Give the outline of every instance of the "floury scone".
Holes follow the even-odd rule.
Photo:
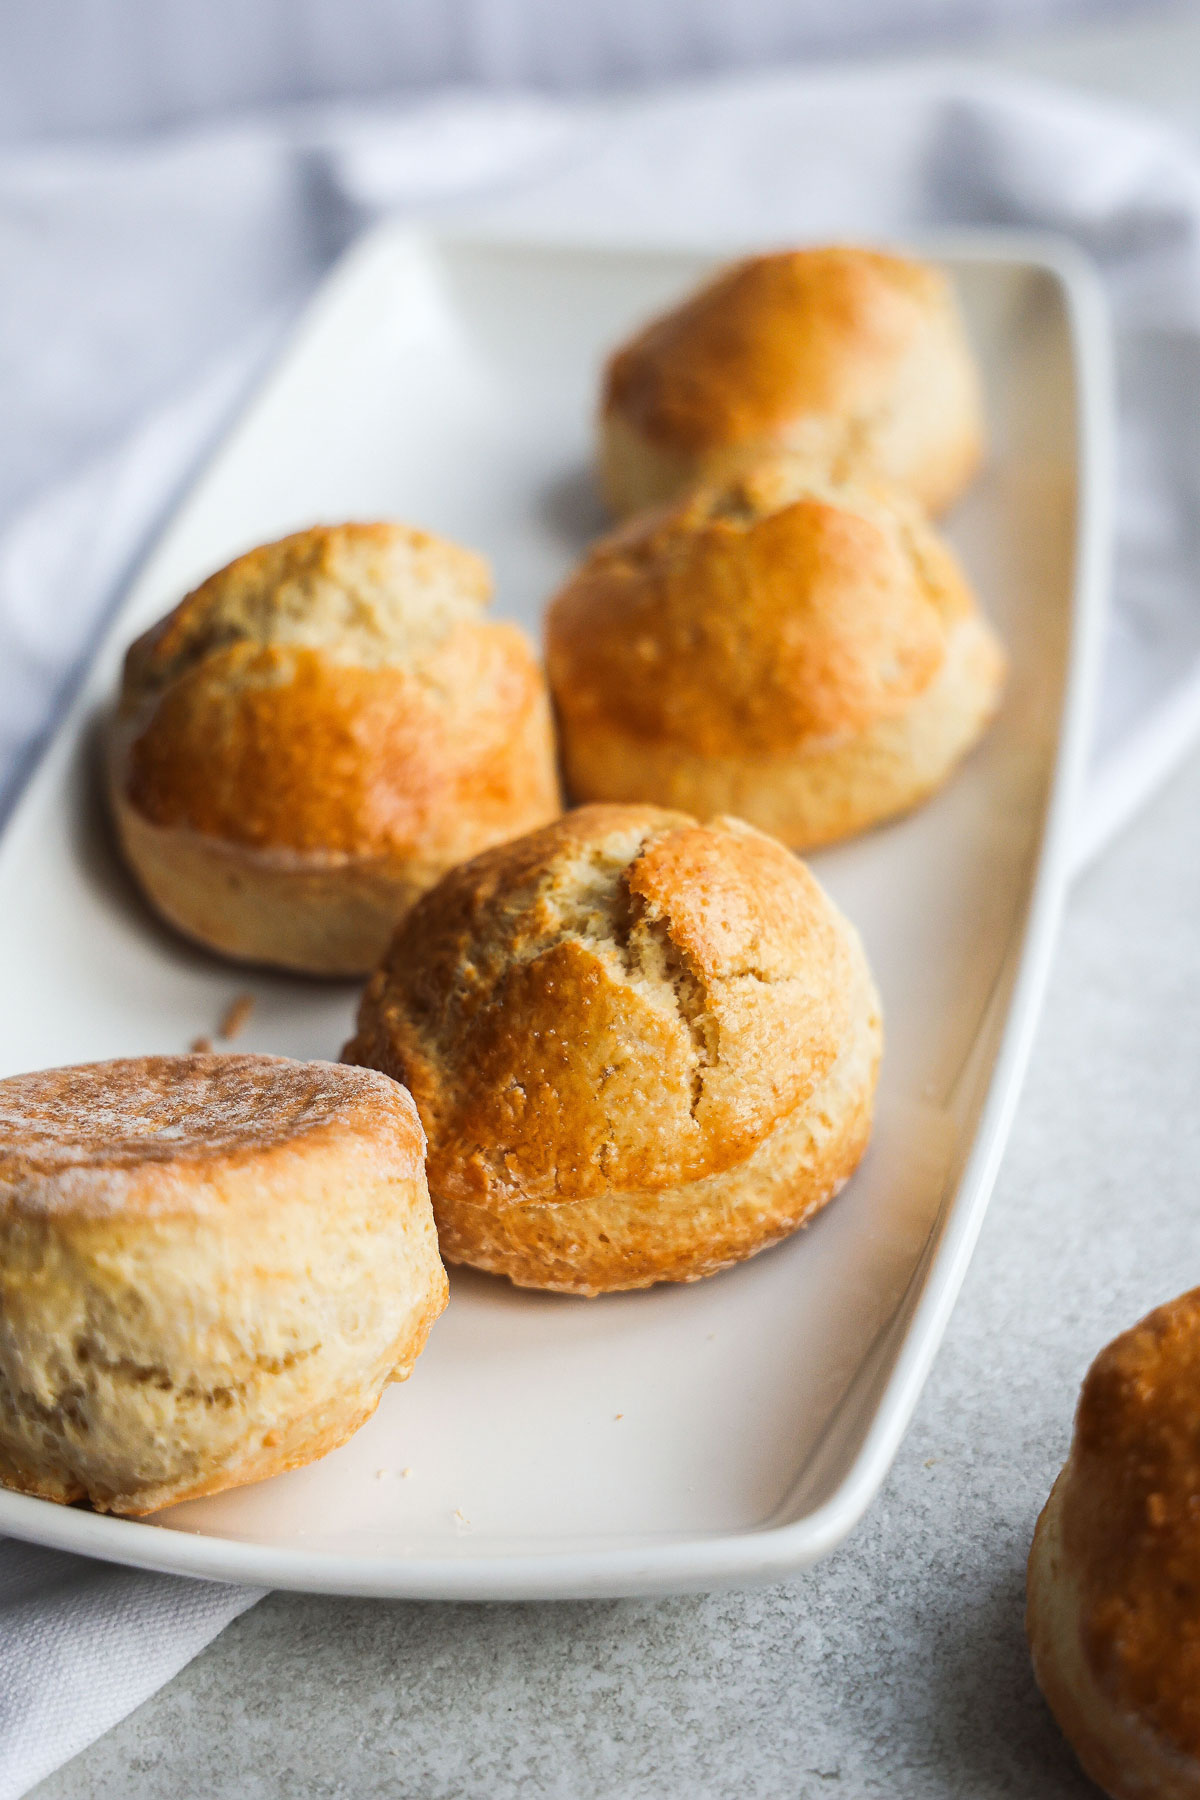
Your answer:
[[[549,819],[559,811],[555,749],[545,684],[534,650],[518,627],[485,616],[492,581],[483,557],[402,524],[374,523],[312,528],[245,554],[204,582],[129,650],[111,744],[110,799],[126,858],[151,902],[175,927],[226,956],[322,975],[364,974],[375,964],[402,912],[452,864]]]
[[[727,268],[676,307],[652,321],[611,357],[605,373],[599,424],[600,485],[618,516],[679,497],[698,484],[722,483],[770,453],[800,452],[838,478],[884,479],[907,490],[921,505],[935,512],[949,505],[969,482],[981,459],[984,438],[980,384],[952,286],[938,268],[912,259],[848,245],[757,255]]]
[[[584,1295],[696,1279],[753,1254],[800,1227],[838,1191],[859,1162],[869,1138],[881,1038],[880,1004],[858,937],[805,868],[783,846],[736,819],[699,820],[651,807],[590,806],[454,870],[408,914],[364,996],[347,1059],[391,1073],[411,1089],[429,1140],[428,1176],[443,1255],[531,1286]]]
[[[596,544],[550,605],[547,620],[547,665],[556,707],[567,787],[574,801],[649,802],[701,814],[728,812],[744,818],[801,850],[838,840],[908,810],[942,785],[985,729],[1000,703],[1006,656],[955,557],[911,499],[894,488],[831,480],[800,457],[775,457],[720,488],[702,488],[675,505],[641,515]]]
[[[134,1515],[291,1469],[338,1447],[374,1412],[386,1383],[407,1378],[448,1295],[424,1174],[424,1137],[411,1099],[397,1083],[359,1068],[262,1056],[146,1057],[43,1071],[0,1081],[0,1482],[28,1494]]]

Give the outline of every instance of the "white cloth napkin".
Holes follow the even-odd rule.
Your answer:
[[[234,1618],[261,1597],[261,1591],[131,1571],[8,1539],[0,1545],[0,1794],[17,1797],[113,1725],[173,1676]]]
[[[893,236],[940,225],[1023,225],[1067,233],[1099,261],[1116,319],[1121,389],[1121,463],[1116,592],[1089,807],[1080,825],[1080,859],[1103,843],[1200,732],[1200,154],[1186,139],[1122,111],[950,65],[811,76],[793,74],[624,102],[565,107],[535,100],[458,97],[402,111],[297,116],[132,152],[23,154],[0,162],[0,365],[9,431],[0,464],[0,644],[0,783],[12,787],[56,714],[82,656],[159,519],[236,403],[290,307],[355,228],[384,211],[485,220],[492,229],[645,240],[780,241],[808,236]],[[0,1544],[0,1800],[11,1800],[138,1704],[257,1596],[254,1592],[109,1569],[11,1543]],[[74,464],[72,477],[14,512],[17,496]],[[128,433],[89,466],[83,452]]]

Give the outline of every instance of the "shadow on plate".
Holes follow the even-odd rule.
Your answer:
[[[580,466],[548,485],[539,498],[537,510],[542,522],[556,539],[575,553],[580,555],[597,536],[612,528],[614,522],[599,498],[591,470],[586,466]]]

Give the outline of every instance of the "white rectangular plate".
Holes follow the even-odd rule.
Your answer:
[[[987,381],[993,455],[949,528],[1012,652],[1011,687],[998,725],[947,790],[913,817],[813,860],[819,875],[861,929],[882,990],[888,1035],[874,1144],[851,1186],[808,1230],[747,1264],[704,1283],[589,1301],[529,1293],[463,1270],[412,1380],[387,1392],[377,1415],[346,1447],[304,1470],[132,1522],[0,1492],[0,1532],[143,1566],[268,1585],[375,1595],[482,1598],[659,1592],[780,1576],[827,1552],[853,1526],[884,1476],[926,1375],[980,1225],[1024,1067],[1066,875],[1065,830],[1078,779],[1106,553],[1110,373],[1102,314],[1087,270],[1052,244],[975,239],[929,246],[956,274]],[[239,1048],[335,1058],[352,1022],[353,988],[237,971],[185,946],[150,918],[112,855],[96,795],[95,719],[112,694],[124,645],[203,575],[245,547],[315,521],[392,515],[486,550],[497,568],[499,609],[537,631],[543,603],[601,521],[585,474],[597,371],[605,349],[710,268],[714,255],[454,242],[386,225],[361,243],[330,278],[280,362],[167,532],[130,595],[78,701],[0,845],[0,1073],[131,1053],[183,1051],[244,990],[258,1003]]]

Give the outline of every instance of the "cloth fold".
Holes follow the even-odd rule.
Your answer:
[[[26,152],[0,159],[0,251],[11,276],[0,299],[0,369],[10,433],[0,453],[0,809],[50,728],[84,655],[169,505],[199,463],[305,292],[358,228],[389,211],[535,236],[739,245],[823,237],[896,239],[937,226],[1024,226],[1066,234],[1097,260],[1112,306],[1118,354],[1120,438],[1115,593],[1088,808],[1079,824],[1079,858],[1099,849],[1200,733],[1200,156],[1183,136],[1115,107],[945,63],[814,75],[786,74],[615,102],[579,103],[461,94],[407,107],[296,113],[135,150]],[[11,1800],[137,1705],[256,1597],[254,1592],[116,1570],[6,1541],[0,1550],[0,1800]]]

